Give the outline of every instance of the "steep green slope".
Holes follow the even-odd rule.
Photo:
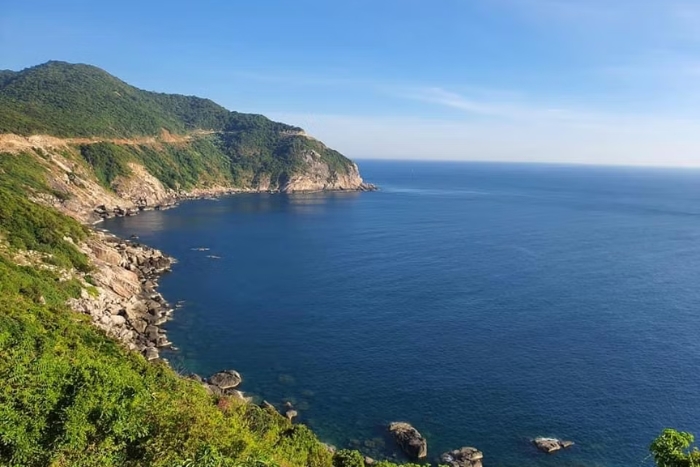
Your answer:
[[[260,115],[231,112],[209,100],[196,97],[151,92],[138,89],[93,66],[53,61],[17,72],[0,71],[0,133],[11,133],[25,136],[43,134],[66,138],[89,138],[112,139],[123,145],[129,145],[129,139],[167,135],[187,135],[188,143],[175,146],[159,147],[147,154],[145,148],[128,148],[129,155],[112,149],[114,158],[127,159],[146,165],[149,172],[171,188],[187,189],[211,182],[224,183],[243,188],[278,189],[295,176],[319,172],[319,163],[325,175],[314,180],[318,188],[358,189],[361,181],[351,161],[317,141],[305,136],[300,128],[272,121]],[[178,173],[178,167],[185,167],[185,174]]]

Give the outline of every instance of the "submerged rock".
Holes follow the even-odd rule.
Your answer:
[[[233,370],[227,370],[215,374],[209,378],[209,384],[214,385],[218,387],[223,390],[237,387],[242,381],[242,377],[237,371]]]
[[[440,458],[442,464],[454,467],[482,467],[483,453],[472,447],[463,447],[463,448],[442,454]]]
[[[563,448],[568,448],[575,444],[571,441],[560,440],[555,438],[539,437],[533,440],[533,444],[541,451],[547,453],[552,453],[557,451]]]
[[[427,442],[419,432],[413,426],[408,423],[402,422],[394,422],[389,425],[389,430],[393,435],[395,439],[406,455],[414,459],[419,459],[427,457]]]

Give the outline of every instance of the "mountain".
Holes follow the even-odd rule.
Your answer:
[[[27,147],[49,150],[60,142],[90,166],[101,184],[131,203],[144,203],[142,193],[119,192],[120,187],[142,185],[142,174],[154,177],[162,186],[160,197],[145,200],[145,204],[155,204],[161,198],[182,192],[213,187],[246,190],[313,191],[322,190],[356,190],[365,188],[356,165],[337,151],[306,135],[301,128],[272,121],[261,115],[232,112],[210,100],[196,97],[145,91],[132,86],[94,66],[53,61],[17,72],[0,70],[0,134],[23,137]],[[40,135],[53,137],[50,144],[41,144]],[[0,142],[0,151],[8,147]]]

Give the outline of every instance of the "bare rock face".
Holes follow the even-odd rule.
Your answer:
[[[549,454],[558,451],[563,448],[568,448],[575,444],[571,441],[560,440],[555,438],[539,437],[533,440],[533,444],[541,451]]]
[[[329,166],[322,160],[320,154],[314,151],[309,151],[303,155],[306,166],[303,173],[292,175],[279,189],[283,192],[304,192],[328,190],[361,190],[365,186],[359,172],[357,165],[353,163],[348,167],[346,172],[338,172],[331,170]]]
[[[242,381],[242,377],[237,371],[233,370],[227,370],[215,374],[208,379],[209,384],[214,385],[218,387],[223,390],[232,389],[237,387]]]
[[[419,432],[413,426],[408,423],[402,422],[394,422],[389,425],[389,430],[393,435],[395,439],[406,455],[413,459],[421,459],[427,457],[427,442]]]
[[[463,447],[463,448],[442,454],[440,458],[442,464],[454,467],[482,467],[483,453],[472,447]]]

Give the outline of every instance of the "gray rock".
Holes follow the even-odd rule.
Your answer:
[[[482,467],[483,453],[472,447],[463,447],[463,448],[442,454],[440,458],[442,464],[454,467]]]
[[[150,325],[148,326],[147,326],[144,333],[148,340],[155,342],[158,338],[160,333],[159,330],[156,326]]]
[[[208,392],[213,395],[217,397],[220,397],[224,395],[222,390],[217,386],[205,383],[203,383],[203,385]]]
[[[365,464],[368,465],[373,465],[375,462],[376,461],[372,458],[368,456],[365,456],[364,459]]]
[[[130,320],[131,324],[135,331],[139,333],[139,334],[143,334],[145,331],[148,325],[148,323],[142,319],[133,319],[135,320]]]
[[[215,385],[224,390],[231,388],[236,388],[242,382],[242,378],[240,374],[233,370],[227,370],[215,374],[209,378],[209,384]]]
[[[126,318],[120,315],[112,315],[111,317],[112,323],[113,325],[118,326],[123,326],[126,322]]]
[[[286,410],[285,416],[291,421],[296,417],[298,416],[298,412],[294,410],[288,410],[287,412]]]
[[[427,457],[427,442],[419,432],[412,426],[408,423],[402,422],[394,422],[389,425],[389,430],[393,435],[395,439],[406,455],[413,459],[419,459]]]
[[[159,358],[159,353],[157,349],[153,347],[147,347],[143,352],[145,358],[149,361],[155,360]]]
[[[554,438],[538,437],[533,440],[533,444],[541,451],[549,454],[557,451],[563,448],[568,448],[575,444],[571,441],[565,441]]]
[[[204,383],[206,381],[202,377],[195,373],[192,373],[188,375],[187,378],[200,383]]]
[[[160,335],[157,340],[156,342],[156,346],[161,348],[166,347],[170,347],[172,344],[167,338],[165,335]]]

